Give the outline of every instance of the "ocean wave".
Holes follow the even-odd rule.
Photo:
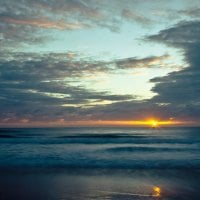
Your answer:
[[[178,163],[175,159],[174,161],[170,160],[136,160],[123,161],[119,162],[119,161],[108,161],[86,160],[88,161],[81,160],[61,161],[57,160],[51,161],[45,160],[45,162],[40,160],[37,161],[39,162],[28,162],[24,160],[20,160],[22,161],[0,163],[0,169],[3,168],[41,168],[58,169],[56,168],[65,169],[79,169],[83,168],[88,169],[199,169],[200,171],[200,162],[198,159],[196,162],[187,160],[179,160]]]
[[[118,134],[120,133],[114,134],[107,134],[103,133],[105,134],[86,134],[74,135],[70,135],[60,136],[56,138],[62,138],[66,139],[71,138],[96,138],[94,139],[103,138],[147,138],[151,136],[145,135],[141,135],[137,134],[139,135],[123,134]]]
[[[16,136],[7,134],[0,134],[0,138],[16,138]]]
[[[128,146],[126,147],[114,147],[105,149],[105,151],[110,152],[114,152],[112,153],[118,152],[122,153],[133,152],[178,152],[199,151],[200,149],[198,148],[186,148],[182,147],[184,148],[167,147],[140,147]]]

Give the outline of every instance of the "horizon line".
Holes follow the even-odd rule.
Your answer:
[[[152,119],[142,120],[98,120],[72,121],[68,121],[44,122],[28,122],[24,123],[20,122],[4,123],[0,123],[0,128],[54,128],[81,127],[131,127],[145,127],[159,128],[170,127],[200,127],[200,123],[192,121],[185,121],[165,120],[157,120],[154,118],[150,118]]]

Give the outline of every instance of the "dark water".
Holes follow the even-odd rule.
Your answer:
[[[51,128],[49,129],[0,129],[0,200],[36,200],[42,200],[46,199],[51,200],[139,200],[200,200],[200,128],[162,128],[158,129],[142,128]],[[154,187],[159,187],[160,191],[159,195],[155,194]]]
[[[44,167],[59,167],[68,168],[72,167],[81,168],[151,168],[155,169],[156,168],[200,168],[200,128],[165,128],[160,129],[138,128],[53,128],[49,129],[0,129],[0,166],[3,167],[14,166],[33,167],[37,166]]]

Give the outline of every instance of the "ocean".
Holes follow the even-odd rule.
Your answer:
[[[103,199],[110,199],[114,200],[127,199],[154,199],[179,200],[183,199],[188,200],[198,200],[200,193],[200,128],[189,128],[185,127],[167,128],[101,128],[103,127],[93,128],[84,127],[80,128],[75,127],[71,128],[0,128],[0,200],[21,199],[56,199],[69,200],[78,199],[82,200]],[[162,192],[156,194],[153,188],[158,187]]]
[[[153,128],[34,128],[30,129],[0,129],[0,166],[3,167],[26,167],[34,167],[38,166],[43,167],[58,167],[69,168],[73,167],[80,168],[167,168],[200,168],[200,128],[161,128],[157,129]]]

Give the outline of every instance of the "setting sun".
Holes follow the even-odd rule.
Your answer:
[[[178,125],[185,123],[185,122],[170,120],[161,121],[157,119],[147,119],[149,120],[145,120],[143,121],[144,125],[149,126],[153,128],[157,128],[163,126]]]
[[[159,126],[159,121],[155,120],[150,120],[149,123],[151,127],[155,128]]]

